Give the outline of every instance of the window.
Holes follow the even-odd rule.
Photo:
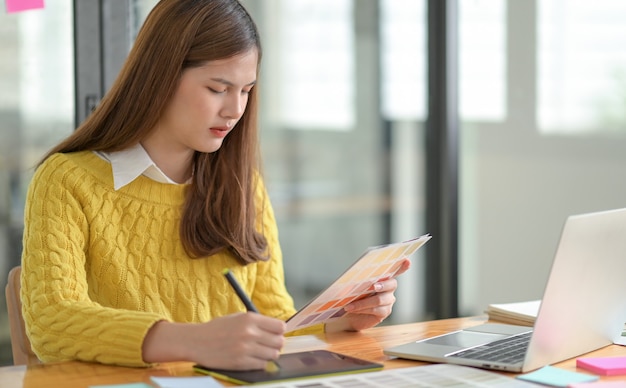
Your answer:
[[[280,102],[280,109],[274,112],[285,126],[292,129],[321,129],[348,130],[352,128],[355,122],[354,86],[354,39],[352,17],[352,0],[301,0],[282,2],[278,12],[280,16],[278,34],[280,50],[274,53],[279,56],[278,71],[282,73],[279,92],[273,96]]]
[[[626,14],[626,3],[618,0],[603,0],[596,3],[582,0],[538,1],[538,87],[539,93],[537,102],[539,130],[546,134],[626,133],[626,51],[622,49],[626,38],[626,24],[623,19]]]
[[[74,127],[74,106],[73,2],[67,1],[53,1],[46,4],[45,8],[10,14],[0,13],[0,93],[0,171],[0,274],[5,280],[10,268],[20,264],[25,193],[34,167],[45,152],[62,138],[70,134]],[[4,291],[2,286],[0,305],[0,365],[11,364],[11,350],[6,313]]]

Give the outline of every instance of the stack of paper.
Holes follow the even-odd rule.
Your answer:
[[[533,300],[533,301],[509,303],[495,304],[489,305],[485,312],[487,313],[489,320],[504,323],[525,326],[533,326],[538,313],[541,302],[541,300]],[[625,325],[622,334],[614,343],[615,344],[626,346],[626,323]]]
[[[540,306],[541,300],[533,300],[534,301],[498,304],[493,304],[489,305],[486,311],[490,320],[516,325],[529,326],[533,326]]]

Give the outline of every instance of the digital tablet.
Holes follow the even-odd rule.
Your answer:
[[[384,367],[381,364],[325,350],[315,350],[281,355],[277,362],[279,366],[278,371],[272,372],[264,370],[257,370],[237,371],[209,368],[199,365],[194,365],[195,371],[237,384],[243,384],[250,385],[260,383],[264,383],[324,376],[328,376],[380,370]]]

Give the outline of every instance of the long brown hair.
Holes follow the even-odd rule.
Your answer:
[[[161,0],[149,14],[117,79],[99,105],[75,132],[47,153],[43,160],[55,153],[65,153],[87,150],[110,152],[122,150],[139,143],[156,125],[162,112],[176,91],[182,72],[186,69],[201,66],[209,61],[227,58],[253,50],[257,51],[259,64],[261,59],[261,46],[257,28],[244,7],[236,0]],[[267,241],[257,228],[257,220],[262,210],[255,207],[255,194],[260,172],[257,126],[257,86],[250,93],[245,112],[230,134],[225,138],[220,149],[212,153],[195,153],[193,160],[194,177],[187,189],[180,229],[181,241],[188,254],[196,258],[212,255],[227,248],[244,263],[267,260]]]

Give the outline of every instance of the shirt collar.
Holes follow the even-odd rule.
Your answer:
[[[95,152],[101,157],[111,163],[114,183],[114,189],[118,190],[136,179],[142,175],[161,183],[177,184],[163,173],[152,160],[142,145],[138,143],[135,145],[122,151],[110,152]]]

